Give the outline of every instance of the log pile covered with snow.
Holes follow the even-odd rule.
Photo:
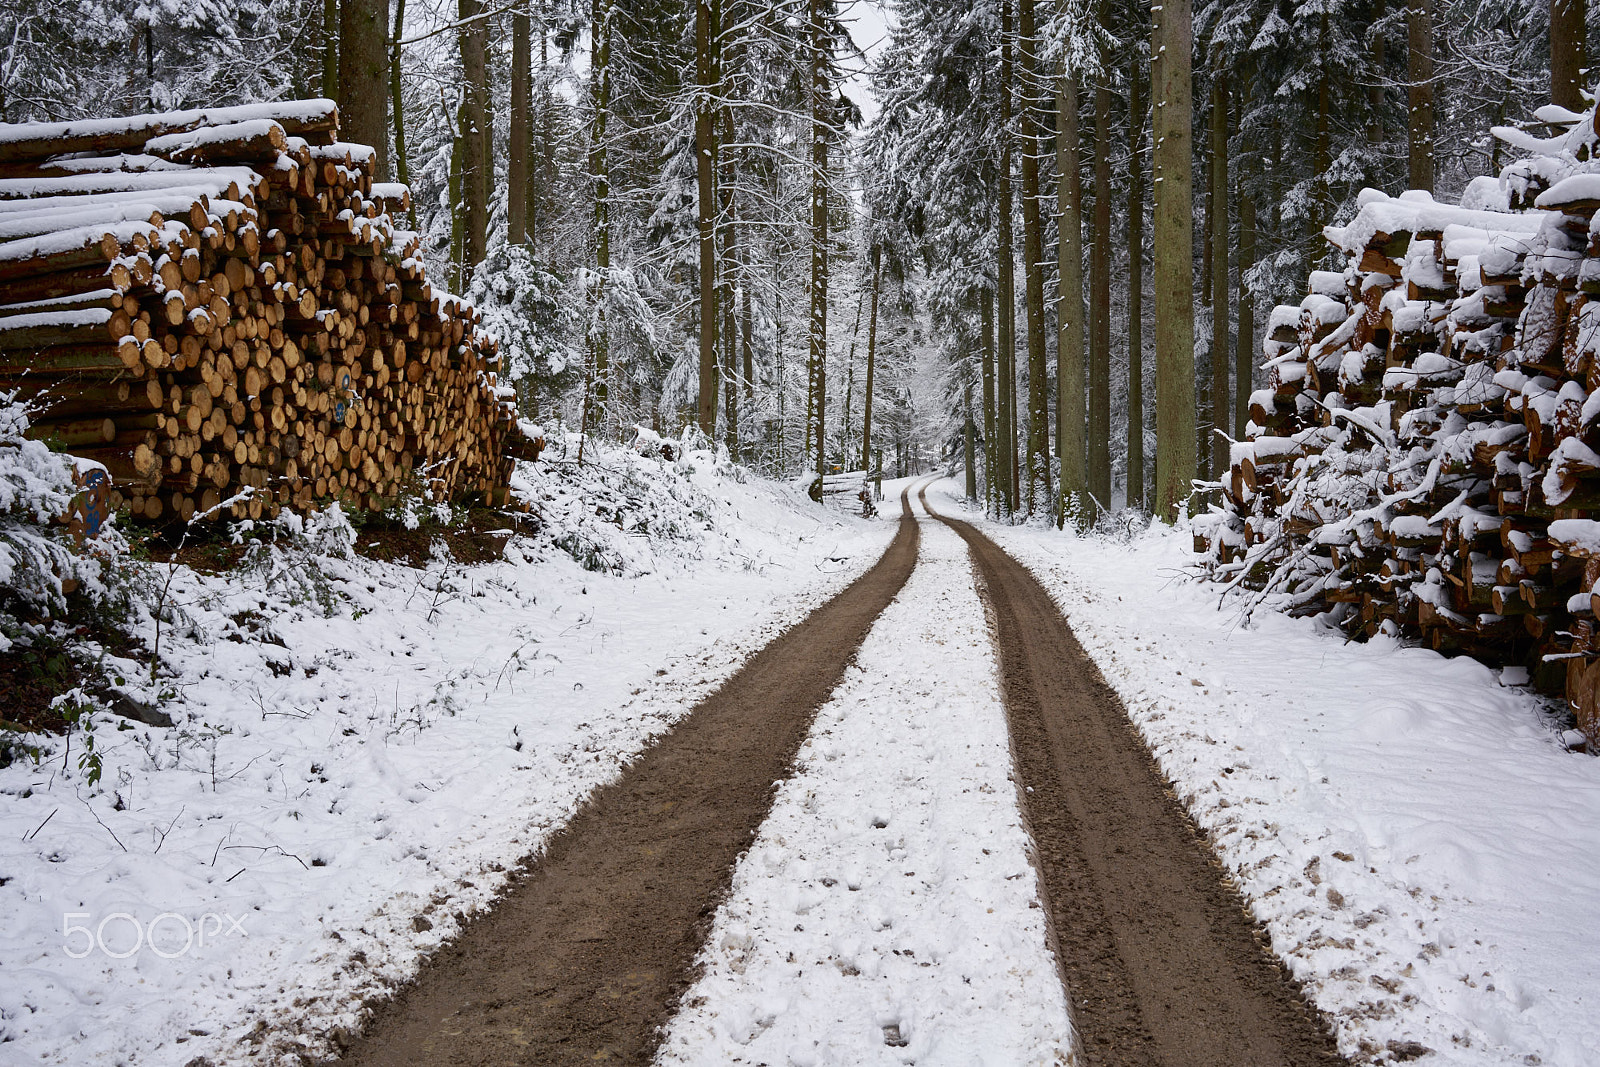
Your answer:
[[[1234,445],[1219,508],[1199,520],[1197,540],[1214,578],[1299,613],[1325,613],[1354,635],[1393,632],[1422,637],[1432,647],[1531,669],[1536,681],[1565,692],[1585,733],[1600,738],[1600,594],[1600,175],[1600,129],[1595,111],[1579,115],[1552,106],[1537,114],[1547,138],[1516,128],[1494,132],[1525,156],[1497,176],[1475,179],[1456,205],[1413,191],[1394,198],[1367,189],[1353,221],[1324,231],[1346,260],[1343,272],[1315,271],[1300,306],[1279,306],[1270,318],[1264,349],[1270,385],[1252,395],[1250,438]]]
[[[338,141],[338,114],[332,101],[312,100],[71,123],[0,126],[0,385],[32,399],[35,437],[105,464],[115,482],[114,501],[142,520],[186,519],[250,492],[220,513],[253,518],[330,499],[376,509],[404,493],[505,502],[518,431],[496,377],[496,345],[477,330],[474,308],[432,287],[418,256],[420,239],[396,217],[409,204],[406,187],[373,183],[374,149]]]

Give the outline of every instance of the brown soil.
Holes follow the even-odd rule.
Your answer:
[[[1056,605],[1032,575],[969,524],[935,515],[968,541],[996,633],[1007,712],[1025,813],[1035,844],[1050,921],[1086,1064],[1125,1067],[1267,1067],[1342,1064],[1331,1037],[1288,974],[1264,947],[1263,938],[1215,857],[1168,787],[1119,701],[1075,639]]]
[[[658,1045],[661,1029],[693,977],[693,961],[730,884],[733,866],[770,810],[777,781],[786,776],[817,709],[829,698],[872,623],[902,587],[917,560],[918,530],[908,505],[896,537],[882,559],[867,574],[760,652],[610,786],[598,791],[496,907],[431,960],[417,981],[377,1012],[364,1037],[348,1050],[342,1062],[354,1065],[647,1063]]]

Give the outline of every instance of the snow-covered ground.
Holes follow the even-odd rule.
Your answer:
[[[1040,577],[1123,702],[1198,823],[1208,832],[1279,953],[1335,1023],[1345,1052],[1366,1060],[1418,1054],[1413,1042],[1434,1051],[1427,1063],[1580,1067],[1600,1063],[1600,922],[1600,760],[1566,751],[1545,702],[1521,688],[1502,687],[1495,672],[1467,658],[1450,659],[1386,639],[1355,645],[1313,622],[1260,612],[1246,628],[1213,587],[1182,576],[1190,556],[1188,533],[1147,534],[1130,546],[984,522],[985,532]],[[936,510],[960,514],[959,486],[946,480],[928,492]]]
[[[153,729],[102,716],[94,724],[104,777],[92,786],[60,745],[37,767],[22,762],[0,771],[0,1063],[218,1064],[303,1046],[324,1051],[323,1035],[356,1025],[360,1002],[401,980],[503,886],[509,868],[537,849],[586,795],[768,641],[877,560],[894,527],[821,512],[794,489],[742,477],[703,453],[676,467],[617,451],[606,476],[643,505],[597,515],[569,477],[544,464],[528,470],[522,487],[548,523],[537,537],[511,540],[502,561],[470,567],[437,558],[424,569],[287,550],[232,581],[177,569],[171,595],[189,620],[162,638],[175,728]],[[580,568],[577,558],[630,576]]]
[[[780,786],[772,813],[735,872],[730,899],[720,907],[701,959],[705,972],[687,994],[658,1060],[663,1064],[1038,1065],[1066,1062],[1072,1032],[1064,993],[1047,938],[1026,832],[1021,823],[991,640],[964,543],[940,523],[923,521],[919,563],[901,593],[876,622],[830,702],[821,709],[799,756],[797,773]],[[899,511],[886,483],[886,513]]]

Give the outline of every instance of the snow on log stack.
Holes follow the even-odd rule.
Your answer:
[[[1600,130],[1594,110],[1582,116],[1552,106],[1537,113],[1549,137],[1499,128],[1494,134],[1528,156],[1493,178],[1475,179],[1455,206],[1412,191],[1395,199],[1367,189],[1352,222],[1324,233],[1347,260],[1344,272],[1315,272],[1300,306],[1280,306],[1271,314],[1264,349],[1270,385],[1251,396],[1251,437],[1234,446],[1219,508],[1199,521],[1197,540],[1213,576],[1301,613],[1325,613],[1355,636],[1394,631],[1423,638],[1431,647],[1532,669],[1536,681],[1565,690],[1585,734],[1600,739],[1600,261]]]
[[[373,184],[373,149],[337,141],[338,117],[332,101],[315,100],[59,124],[0,125],[0,387],[20,389],[37,410],[34,435],[107,466],[114,483],[113,503],[146,520],[186,519],[251,490],[223,513],[252,518],[331,499],[377,510],[405,492],[505,504],[517,431],[496,382],[496,346],[476,331],[473,308],[431,287],[417,254],[420,238],[396,225],[410,195],[403,186]]]

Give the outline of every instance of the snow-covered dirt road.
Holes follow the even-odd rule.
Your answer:
[[[992,644],[964,543],[942,525],[924,521],[920,560],[907,586],[877,621],[832,699],[822,708],[768,819],[739,868],[700,958],[704,969],[671,1028],[659,1061],[665,1064],[882,1064],[1039,1065],[1069,1062],[1071,1027],[1018,806]]]

